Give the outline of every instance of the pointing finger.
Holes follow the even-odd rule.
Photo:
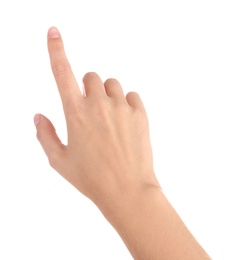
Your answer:
[[[76,106],[76,104],[80,103],[83,98],[80,90],[75,78],[68,60],[65,53],[63,42],[61,36],[59,32],[55,27],[51,27],[48,32],[48,48],[50,59],[51,66],[58,88],[62,101],[65,115],[73,111]]]

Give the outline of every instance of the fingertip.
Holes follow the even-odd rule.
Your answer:
[[[36,127],[36,129],[41,120],[41,114],[35,114],[33,121],[34,119],[34,123]]]
[[[48,39],[57,39],[61,37],[61,35],[58,29],[54,26],[53,26],[49,28],[48,33]]]
[[[55,129],[52,123],[48,118],[43,115],[37,113],[34,117],[34,122],[37,128],[37,134],[36,136],[42,147],[49,159],[49,161],[54,161],[54,157],[55,157],[60,154],[64,149],[65,145],[63,145],[57,134]]]

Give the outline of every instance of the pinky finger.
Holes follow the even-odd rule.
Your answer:
[[[142,101],[139,95],[137,94],[139,93],[134,92],[130,92],[126,95],[126,99],[129,105],[134,108],[144,109],[144,106]]]

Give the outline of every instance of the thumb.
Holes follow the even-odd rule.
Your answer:
[[[56,131],[53,125],[49,119],[44,116],[40,114],[36,114],[34,118],[34,123],[36,127],[37,131],[37,138],[39,141],[42,147],[48,158],[50,164],[53,168],[57,168],[59,161],[61,162],[63,156],[65,152],[66,147],[61,141],[56,133]]]

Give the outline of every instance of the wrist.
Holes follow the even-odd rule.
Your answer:
[[[124,225],[132,224],[146,210],[147,211],[152,207],[150,206],[161,204],[166,199],[164,195],[158,182],[155,183],[151,183],[133,186],[130,186],[126,189],[120,191],[120,190],[109,196],[107,199],[99,200],[96,204],[104,216],[119,233],[121,232],[121,229],[124,229]]]
[[[115,217],[116,219],[118,215],[122,214],[126,211],[135,209],[138,204],[144,202],[149,197],[151,198],[153,193],[161,193],[161,187],[154,173],[153,169],[142,169],[142,177],[140,178],[133,174],[117,174],[120,176],[106,183],[100,187],[102,189],[97,189],[97,192],[95,192],[92,200],[103,214],[111,223],[111,218],[113,222]]]

